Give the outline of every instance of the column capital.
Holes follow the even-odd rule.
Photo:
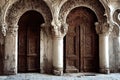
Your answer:
[[[68,30],[68,24],[66,23],[61,24],[60,26],[53,24],[52,25],[52,30],[51,28],[52,32],[52,37],[61,38],[63,38],[66,34]]]
[[[5,34],[16,36],[16,34],[18,30],[18,25],[9,25],[7,31],[6,30],[7,33]]]
[[[40,26],[42,31],[44,31],[48,37],[49,36],[51,35],[51,31],[50,27],[51,29],[51,24],[46,23],[42,23]]]
[[[104,22],[96,22],[95,24],[96,28],[96,32],[100,35],[104,35],[105,36],[109,35],[112,30],[112,27],[108,24],[110,23]]]

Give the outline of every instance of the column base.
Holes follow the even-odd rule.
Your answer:
[[[105,69],[106,68],[101,68],[100,71],[100,73],[109,74],[110,72],[109,68]]]
[[[10,71],[4,71],[4,75],[16,75],[17,73],[18,72]]]
[[[54,68],[53,73],[54,75],[61,76],[63,75],[63,69],[61,68]]]
[[[45,73],[44,69],[44,65],[42,64],[40,64],[40,73],[44,73],[43,74]]]

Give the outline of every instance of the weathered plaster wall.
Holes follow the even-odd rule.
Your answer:
[[[52,64],[52,60],[53,56],[52,58],[53,52],[52,53],[53,47],[52,48],[53,45],[51,36],[50,36],[46,34],[41,30],[41,34],[40,45],[40,60],[41,72],[44,73],[52,73],[52,66],[53,68]]]
[[[120,49],[119,48],[118,45],[119,47],[117,37],[115,37],[114,32],[112,32],[109,37],[109,52],[110,56],[109,54],[110,60],[109,59],[110,63],[110,71],[113,72],[117,72],[118,70],[117,65],[118,63],[115,62],[119,60],[117,60],[118,55],[116,54],[120,54],[116,51]]]

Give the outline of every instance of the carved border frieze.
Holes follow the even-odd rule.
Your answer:
[[[65,3],[64,4],[61,9],[59,15],[59,19],[60,21],[65,23],[66,21],[67,16],[71,10],[77,7],[82,7],[80,6],[89,8],[94,12],[95,12],[96,15],[100,23],[101,22],[106,22],[106,17],[104,16],[105,10],[102,4],[97,0],[69,0]]]
[[[34,10],[40,13],[40,15],[41,13],[44,18],[45,22],[45,23],[49,23],[50,24],[52,20],[52,15],[50,10],[46,3],[42,0],[19,0],[13,4],[9,7],[5,16],[6,21],[7,25],[10,25],[17,24],[20,18],[25,12],[30,10]]]

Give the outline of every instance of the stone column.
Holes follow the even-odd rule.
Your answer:
[[[98,23],[98,22],[94,25],[96,25],[96,30],[99,35],[99,60],[100,72],[103,73],[109,73],[110,72],[109,67],[110,69],[109,64],[109,34],[111,30],[111,29],[108,23]]]
[[[100,66],[100,72],[103,73],[109,73],[109,35],[99,34],[99,58],[100,62],[99,60]]]
[[[53,49],[54,47],[53,52],[53,59],[54,57],[53,64],[54,70],[54,74],[58,75],[62,75],[63,73],[63,38],[61,37],[54,37],[53,40]]]
[[[54,69],[53,73],[56,75],[63,75],[63,68],[64,70],[63,63],[64,65],[63,58],[64,58],[63,55],[63,38],[65,35],[67,31],[68,25],[67,24],[63,24],[63,25],[60,26],[62,27],[53,26],[52,30],[53,34],[52,33],[53,41],[53,65]]]
[[[17,53],[18,50],[17,49],[18,47],[17,46],[18,42],[17,44],[18,39],[17,41],[18,37],[18,33],[17,29],[18,31],[18,26],[9,26],[8,30],[6,31],[5,42],[5,53],[4,57],[5,55],[4,60],[4,74],[16,74],[17,72],[17,57],[18,53],[17,55],[18,51]]]

